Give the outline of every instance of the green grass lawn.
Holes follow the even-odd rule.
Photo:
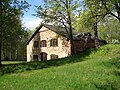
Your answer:
[[[21,63],[6,65],[6,64],[1,67],[0,70],[0,90],[120,90],[120,45],[116,45],[107,45],[102,47],[98,49],[92,49],[77,55],[71,57],[55,60],[41,62]]]

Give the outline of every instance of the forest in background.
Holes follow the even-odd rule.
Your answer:
[[[72,28],[74,28],[82,32],[90,32],[97,38],[101,38],[107,40],[108,43],[120,43],[120,1],[118,0],[91,0],[93,1],[87,0],[43,0],[44,2],[44,6],[37,6],[35,16],[36,16],[43,19],[42,23],[51,23],[57,25],[61,25],[65,27],[66,31],[70,31],[69,35],[70,37],[71,43],[72,45]],[[23,27],[21,19],[24,14],[26,10],[29,10],[30,4],[25,0],[1,0],[0,5],[0,63],[2,59],[3,60],[26,60],[26,45],[25,47],[26,42],[34,31],[35,30],[29,30],[25,28],[27,27]]]

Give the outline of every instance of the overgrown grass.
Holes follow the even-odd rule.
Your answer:
[[[120,90],[120,45],[107,45],[97,49],[92,49],[77,55],[70,57],[56,60],[40,62],[23,63],[8,65],[3,65],[0,69],[1,76],[0,77],[0,90]]]

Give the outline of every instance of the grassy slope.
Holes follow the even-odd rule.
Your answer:
[[[16,65],[12,65],[4,66],[1,68],[0,69],[1,76],[0,77],[0,90],[120,90],[120,45],[107,45],[102,47],[97,50],[89,50],[81,54],[71,57],[58,60],[55,61],[55,60],[47,62],[39,62],[27,63]],[[32,71],[27,71],[27,70],[31,70]],[[7,73],[11,73],[12,74],[7,74]]]

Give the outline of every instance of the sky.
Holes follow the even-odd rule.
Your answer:
[[[29,29],[32,30],[36,29],[34,28],[38,26],[39,26],[40,22],[41,24],[41,19],[32,15],[33,14],[35,14],[35,8],[36,10],[35,4],[36,6],[43,5],[43,0],[25,0],[32,6],[28,7],[31,9],[27,10],[27,12],[24,12],[24,15],[22,19],[23,26],[24,26]]]

